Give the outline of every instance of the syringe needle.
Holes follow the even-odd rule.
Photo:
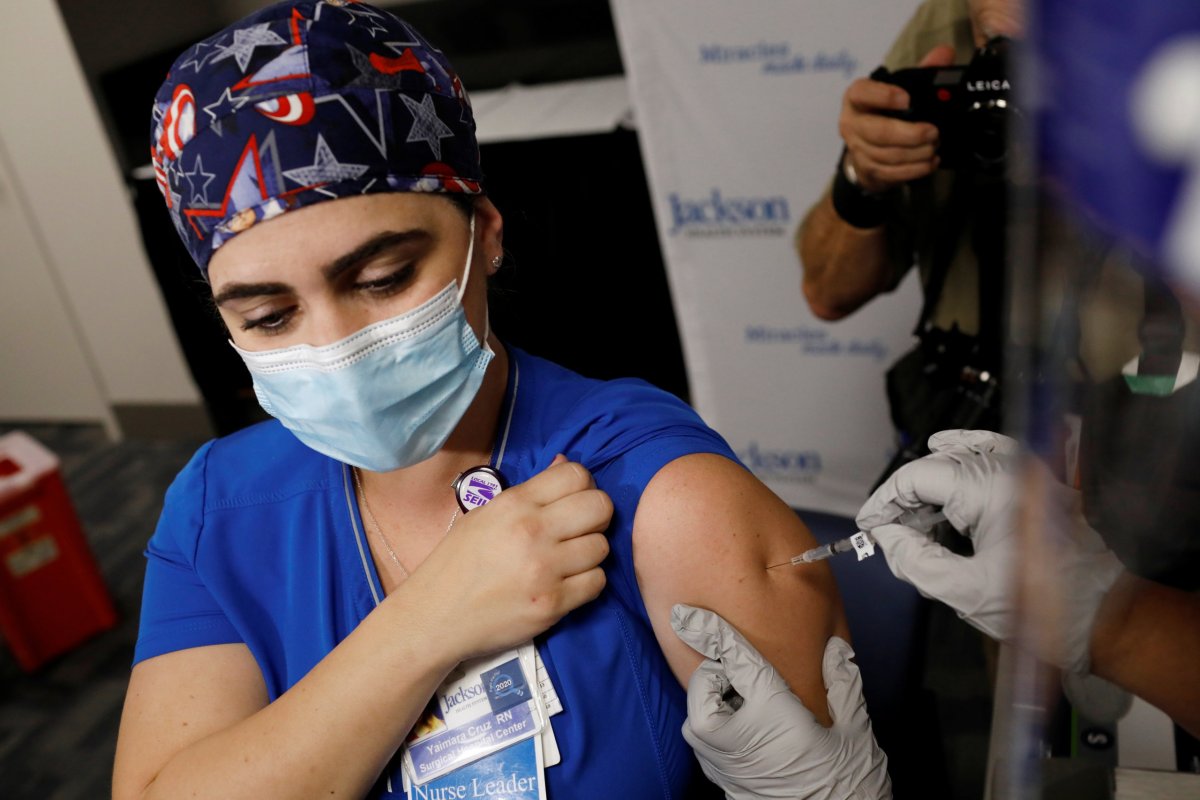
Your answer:
[[[839,552],[850,549],[849,539],[818,546],[793,557],[788,561],[767,567],[768,570],[781,566],[795,566],[805,563],[810,563],[827,559]]]
[[[768,566],[768,570],[783,566],[793,566],[825,560],[839,553],[853,551],[859,551],[859,561],[873,554],[875,541],[869,532],[860,531],[852,536],[813,548],[792,558],[788,561]],[[925,508],[907,512],[899,518],[896,522],[927,532],[935,525],[945,520],[945,513],[931,508]]]

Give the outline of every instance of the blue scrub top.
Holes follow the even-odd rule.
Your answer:
[[[661,467],[684,454],[717,453],[736,460],[728,445],[680,400],[639,380],[597,381],[586,378],[511,347],[509,382],[493,462],[514,486],[547,468],[558,452],[586,466],[613,501],[609,556],[603,564],[609,583],[598,599],[571,613],[535,641],[565,709],[551,719],[563,761],[545,772],[549,798],[675,798],[688,796],[688,786],[698,770],[680,729],[686,714],[685,695],[669,669],[652,631],[635,577],[632,550],[632,524],[642,490]],[[348,467],[307,448],[277,422],[269,421],[204,445],[169,487],[159,525],[150,541],[136,663],[167,652],[213,644],[246,643],[259,664],[272,701],[297,682],[357,626],[383,596],[364,533]],[[399,790],[398,758],[393,785]]]

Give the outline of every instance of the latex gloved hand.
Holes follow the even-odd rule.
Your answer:
[[[1020,461],[1015,440],[989,431],[943,431],[929,438],[931,454],[900,468],[882,484],[857,514],[857,524],[876,538],[894,575],[914,585],[922,595],[944,602],[972,625],[995,639],[1029,646],[1037,657],[1069,671],[1086,672],[1090,662],[1090,635],[1100,603],[1123,567],[1079,515],[1067,512],[1074,492],[1056,483],[1047,471],[1044,477],[1061,535],[1054,535],[1052,568],[1056,586],[1034,586],[1035,600],[1042,591],[1051,592],[1061,601],[1061,614],[1054,636],[1019,642],[1016,574],[1019,551],[1015,514]],[[893,523],[904,513],[925,506],[940,507],[953,527],[971,539],[976,553],[968,558],[954,554],[932,540],[926,533]]]
[[[830,638],[823,657],[823,674],[833,726],[825,729],[790,690],[783,678],[739,632],[714,612],[679,604],[672,608],[672,625],[678,637],[707,658],[693,674],[688,685],[688,715],[682,735],[693,748],[707,778],[722,788],[730,800],[757,798],[817,798],[821,800],[890,800],[892,794],[886,757],[876,743],[863,699],[861,680],[850,645],[839,637]]]

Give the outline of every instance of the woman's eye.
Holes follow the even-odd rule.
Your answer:
[[[402,288],[411,278],[413,271],[412,265],[407,265],[380,276],[359,280],[354,284],[354,288],[360,290],[375,294],[389,294]]]
[[[245,320],[242,325],[242,330],[258,329],[262,333],[270,335],[281,333],[286,327],[296,307],[290,307],[263,316]]]

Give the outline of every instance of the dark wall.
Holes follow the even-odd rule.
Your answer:
[[[592,377],[638,376],[686,399],[688,390],[678,334],[636,135],[629,130],[603,135],[484,146],[484,166],[494,200],[506,219],[505,243],[513,257],[494,283],[492,305],[495,329],[504,339]]]

